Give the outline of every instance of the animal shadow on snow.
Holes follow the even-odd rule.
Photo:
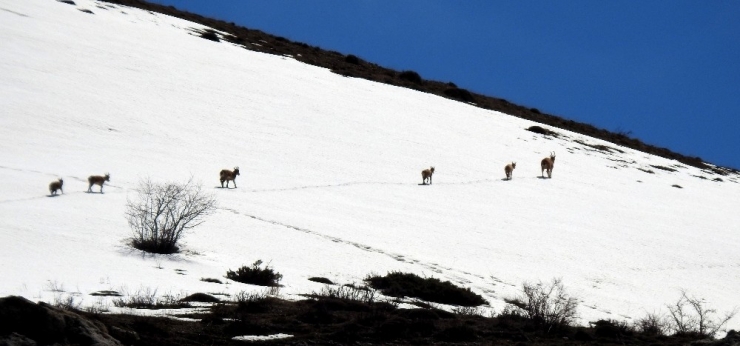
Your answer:
[[[47,197],[51,197],[49,198],[58,197],[61,195],[57,194],[53,194],[55,195],[50,194],[48,195],[45,196]]]

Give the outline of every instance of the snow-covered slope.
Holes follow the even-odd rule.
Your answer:
[[[75,0],[76,6],[50,0],[0,0],[0,182],[0,295],[22,295],[35,300],[52,300],[63,291],[90,306],[98,299],[88,294],[101,290],[232,293],[260,288],[223,279],[226,271],[262,259],[284,275],[282,294],[289,298],[321,289],[322,285],[306,280],[319,275],[340,283],[359,283],[367,274],[399,270],[450,280],[483,295],[497,311],[504,306],[503,299],[516,295],[522,282],[559,278],[581,301],[579,312],[584,322],[602,318],[635,318],[676,301],[682,289],[722,310],[737,305],[740,288],[740,185],[735,177],[721,176],[559,129],[560,138],[547,137],[524,130],[535,123],[416,91],[345,77],[284,57],[256,53],[227,43],[209,41],[192,34],[200,25],[154,13],[87,0]],[[184,253],[168,256],[145,255],[125,245],[131,233],[124,217],[124,206],[140,179],[183,182],[191,177],[215,195],[220,208],[205,223],[184,236]],[[218,171],[238,165],[242,170],[237,189],[219,189]],[[87,194],[87,175],[111,173],[105,194]],[[540,179],[540,160],[554,150],[557,156],[552,179]],[[65,178],[64,195],[49,199],[47,185],[59,177]],[[436,166],[433,185],[421,186],[421,169]],[[518,162],[513,181],[504,181],[503,166],[510,161]],[[226,284],[203,282],[200,278],[218,278]],[[597,150],[588,145],[607,145],[611,150]],[[738,319],[728,326],[740,327]]]

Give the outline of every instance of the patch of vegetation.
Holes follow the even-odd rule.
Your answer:
[[[674,184],[671,186],[677,188],[682,189],[682,186],[681,186],[677,184]]]
[[[374,290],[364,287],[357,287],[348,285],[334,287],[326,286],[319,292],[315,292],[308,296],[315,298],[319,297],[353,301],[369,304],[374,303],[376,299]]]
[[[220,302],[220,299],[211,295],[204,293],[195,293],[181,299],[180,301],[183,302],[198,302],[213,303]]]
[[[719,316],[717,310],[709,307],[707,303],[702,299],[690,296],[685,291],[681,291],[681,296],[675,303],[668,305],[670,326],[677,335],[688,336],[692,336],[702,338],[714,338],[722,329],[739,311],[737,307],[723,315]]]
[[[633,324],[635,331],[646,335],[657,336],[663,336],[667,334],[670,329],[669,322],[666,318],[666,316],[655,313],[649,313],[644,316],[636,319]]]
[[[641,168],[638,167],[637,169],[644,172],[651,174],[655,174],[655,172],[649,169],[645,169]]]
[[[662,170],[670,172],[676,172],[677,170],[673,168],[657,165],[650,165],[651,167]]]
[[[79,9],[79,11],[90,14],[94,14],[94,12],[88,9]]]
[[[122,295],[118,292],[116,291],[106,290],[102,290],[104,291],[99,291],[91,293],[90,294],[90,295],[95,296],[101,296],[105,297],[106,296],[119,297]]]
[[[236,313],[238,317],[250,313],[264,313],[269,312],[278,300],[269,296],[267,292],[253,292],[241,291],[235,295],[234,300],[237,304]]]
[[[260,266],[264,263],[260,260],[258,260],[253,263],[251,267],[243,266],[235,271],[228,270],[226,276],[227,278],[238,282],[262,286],[279,286],[279,283],[282,279],[282,274],[275,271],[267,265],[263,268]]]
[[[74,1],[70,0],[56,0],[59,2],[72,5],[76,5],[76,3]]]
[[[166,294],[161,297],[157,296],[157,290],[155,289],[144,288],[146,289],[141,289],[134,293],[114,300],[112,302],[115,307],[123,307],[139,309],[175,309],[192,307],[189,303],[181,300],[179,296],[170,294]]]
[[[406,81],[411,82],[415,84],[422,84],[422,80],[423,81],[421,77],[417,72],[413,71],[407,71],[400,72],[399,77],[400,79]]]
[[[201,278],[200,281],[212,283],[222,284],[222,281],[218,279],[214,278]]]
[[[208,40],[216,42],[220,42],[220,39],[218,35],[214,30],[207,29],[200,33],[200,37]]]
[[[185,183],[156,183],[149,180],[141,180],[136,190],[136,198],[127,200],[125,215],[134,236],[129,240],[132,247],[149,253],[166,254],[175,253],[179,251],[178,243],[185,232],[201,224],[206,216],[214,211],[216,203],[213,196],[204,192],[201,186],[189,181]]]
[[[604,145],[600,145],[590,144],[585,142],[581,140],[575,140],[574,142],[578,143],[585,146],[601,151],[609,153],[615,152],[624,153],[624,151]]]
[[[411,273],[392,272],[384,276],[371,276],[366,279],[370,286],[381,291],[385,295],[396,297],[413,297],[432,302],[444,304],[464,306],[476,306],[488,303],[481,296],[473,292],[468,288],[461,288],[448,281],[441,281],[435,278],[423,278]]]
[[[557,132],[544,128],[540,126],[535,125],[528,128],[527,129],[528,131],[548,136],[559,137],[559,135]]]
[[[471,93],[467,90],[459,88],[451,88],[446,90],[445,89],[444,94],[454,99],[456,99],[464,102],[473,103],[475,102],[475,99]]]
[[[41,310],[55,314],[61,310],[48,307],[48,304],[27,302],[21,305],[19,297],[0,298],[0,345],[7,341],[6,337],[15,333],[42,344],[67,344],[72,340],[81,340],[78,327],[82,325],[95,325],[126,345],[183,346],[237,344],[228,340],[237,335],[265,335],[282,333],[294,336],[287,342],[271,342],[271,344],[312,345],[545,345],[565,346],[585,344],[590,345],[630,345],[673,346],[699,344],[693,341],[709,338],[695,331],[704,329],[706,335],[711,332],[712,326],[721,328],[722,322],[731,315],[716,314],[704,301],[688,297],[668,306],[673,312],[685,332],[676,332],[679,325],[662,315],[637,320],[632,324],[623,321],[605,320],[592,323],[591,327],[569,326],[548,329],[536,324],[517,307],[509,305],[498,315],[456,314],[433,308],[398,309],[395,305],[382,302],[364,303],[360,301],[320,295],[303,300],[284,300],[268,296],[267,289],[263,292],[244,292],[235,295],[237,300],[215,302],[206,310],[186,310],[176,316],[198,319],[200,323],[156,316],[102,313],[100,309],[66,311],[52,318]],[[713,342],[701,341],[707,345],[736,345],[740,340],[740,334],[730,331],[724,339]],[[699,304],[696,311],[690,301]],[[33,342],[11,344],[34,344]],[[357,289],[362,287],[342,286]]]
[[[577,299],[568,294],[560,279],[553,279],[551,283],[547,284],[541,282],[536,284],[532,283],[524,283],[522,286],[522,294],[516,298],[507,300],[507,302],[517,308],[520,314],[526,317],[537,325],[547,330],[556,329],[561,329],[573,325],[577,317],[577,308],[578,304]]]
[[[350,54],[345,57],[344,61],[348,63],[358,65],[360,64],[360,60],[357,56]]]
[[[622,338],[626,336],[632,335],[635,331],[634,326],[624,321],[610,319],[608,320],[599,320],[592,323],[594,331],[594,336],[602,338],[609,338],[613,339]]]
[[[332,281],[327,278],[321,277],[312,277],[307,280],[319,283],[328,284],[330,285],[335,284]]]

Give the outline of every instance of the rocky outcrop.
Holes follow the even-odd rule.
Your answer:
[[[36,304],[22,297],[11,296],[0,299],[0,345],[25,345],[46,344],[96,346],[123,346],[120,342],[109,335],[104,325],[98,324],[75,313],[57,308],[42,302]]]

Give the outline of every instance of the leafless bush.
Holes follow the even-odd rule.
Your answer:
[[[334,287],[327,285],[321,291],[312,293],[312,296],[317,297],[335,298],[338,299],[355,301],[363,303],[372,303],[376,302],[375,290],[365,287],[358,287],[351,285],[338,286]]]
[[[236,293],[233,298],[236,303],[251,303],[266,299],[268,295],[267,291],[259,292],[253,292],[241,291]]]
[[[131,243],[133,247],[147,252],[165,254],[175,253],[179,250],[177,244],[184,232],[201,224],[204,218],[214,210],[216,202],[213,196],[205,193],[200,185],[196,185],[190,180],[184,184],[174,183],[154,183],[147,179],[140,182],[136,191],[138,197],[134,200],[128,200],[126,207],[126,218],[133,232]]]
[[[722,330],[726,323],[737,314],[739,308],[735,308],[721,316],[717,316],[717,309],[709,308],[704,300],[689,296],[686,291],[682,291],[681,296],[677,302],[667,306],[669,311],[670,328],[677,334],[682,335],[695,335],[705,338],[714,338],[717,333]]]
[[[643,317],[636,319],[633,324],[634,327],[638,332],[650,335],[655,335],[659,336],[666,335],[670,329],[669,322],[665,315],[653,312],[647,314]]]
[[[577,300],[567,293],[560,278],[555,278],[549,285],[541,282],[536,284],[526,283],[522,284],[522,295],[506,302],[515,306],[522,311],[523,315],[549,330],[554,327],[560,327],[572,325],[577,317]]]
[[[69,295],[57,294],[54,299],[53,306],[64,310],[71,311],[75,311],[80,309],[82,302],[81,300],[76,300],[74,295],[68,294]]]
[[[170,294],[165,294],[160,297],[157,296],[157,289],[153,289],[146,287],[148,288],[143,288],[132,294],[129,294],[125,297],[119,298],[112,301],[115,307],[124,307],[140,309],[172,309],[190,307],[191,305],[187,302],[182,301],[180,295]]]
[[[481,318],[484,314],[483,310],[477,307],[463,306],[457,306],[452,309],[453,313],[458,315],[467,316],[481,316]]]
[[[98,299],[100,300],[96,301],[93,305],[85,307],[83,310],[88,313],[95,315],[99,315],[110,311],[110,304],[105,302],[103,299]]]

